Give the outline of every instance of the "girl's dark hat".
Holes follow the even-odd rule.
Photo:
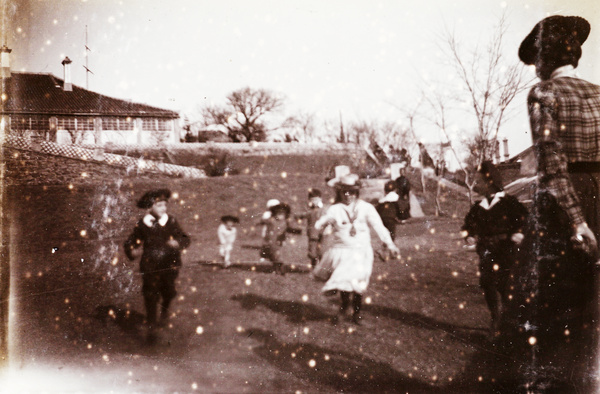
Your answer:
[[[154,203],[158,201],[168,201],[171,195],[171,191],[167,189],[158,189],[156,190],[152,190],[147,192],[139,199],[137,203],[137,207],[143,209],[147,209],[151,208]]]
[[[522,42],[519,48],[519,57],[526,65],[534,65],[539,55],[542,45],[548,45],[552,46],[561,45],[565,45],[565,37],[570,36],[575,39],[581,44],[585,42],[590,32],[590,24],[586,19],[575,16],[567,16],[555,15],[546,18],[537,23],[533,29],[529,34]]]
[[[235,216],[231,215],[225,215],[221,217],[221,222],[225,223],[226,222],[230,221],[235,223],[239,223],[239,218]]]
[[[323,196],[322,195],[320,190],[318,189],[310,189],[309,193],[308,194],[308,198],[319,197]]]
[[[269,208],[270,211],[273,216],[277,215],[277,213],[282,212],[286,213],[285,214],[286,218],[290,216],[291,210],[290,206],[288,204],[284,203],[280,203],[280,204],[273,206]]]

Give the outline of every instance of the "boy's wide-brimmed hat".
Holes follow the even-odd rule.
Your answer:
[[[539,55],[541,46],[544,45],[549,45],[553,47],[557,45],[569,45],[565,43],[565,37],[570,35],[574,38],[581,44],[585,42],[590,32],[590,24],[586,19],[575,16],[567,16],[555,15],[546,18],[537,23],[533,29],[522,42],[519,48],[519,57],[526,65],[534,65]]]
[[[136,204],[138,208],[144,209],[148,209],[152,207],[156,201],[168,201],[171,195],[171,191],[168,189],[158,189],[156,190],[152,190],[147,192],[140,198]]]
[[[321,197],[322,195],[320,190],[318,189],[310,189],[308,194],[308,198]]]
[[[501,174],[497,167],[490,161],[485,161],[478,167],[478,172],[482,174],[488,182],[496,186],[501,190],[503,189],[503,182]]]
[[[226,222],[230,221],[234,223],[239,223],[239,218],[235,216],[231,215],[225,215],[221,217],[221,222],[225,223]]]
[[[276,216],[279,212],[281,212],[285,213],[286,218],[290,216],[291,211],[291,207],[288,204],[284,203],[280,203],[278,204],[273,206],[268,209],[271,211],[272,216]]]

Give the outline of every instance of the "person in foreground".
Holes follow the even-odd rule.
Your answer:
[[[369,203],[359,199],[360,182],[356,174],[348,174],[340,177],[331,179],[327,184],[334,187],[336,192],[336,203],[330,207],[324,215],[315,223],[315,227],[320,230],[329,225],[333,227],[332,245],[326,252],[315,268],[313,274],[315,278],[327,281],[321,291],[328,295],[333,295],[339,292],[341,297],[341,305],[338,313],[333,319],[333,323],[337,324],[339,318],[344,316],[350,304],[350,299],[352,295],[353,312],[352,321],[356,324],[360,324],[361,316],[362,297],[367,288],[372,271],[374,258],[369,227],[373,228],[381,240],[393,254],[399,255],[399,250],[390,236],[374,206]]]
[[[541,20],[521,43],[518,54],[523,63],[534,66],[540,82],[531,88],[527,101],[533,144],[537,162],[538,181],[523,249],[528,252],[520,265],[527,269],[515,272],[513,307],[518,316],[516,330],[520,330],[521,337],[514,340],[528,352],[530,361],[524,377],[525,385],[531,392],[596,392],[598,329],[596,270],[600,207],[598,202],[600,179],[600,87],[580,78],[575,71],[582,53],[582,46],[590,32],[590,24],[582,17],[554,15]]]
[[[132,233],[124,243],[124,251],[129,259],[133,260],[141,255],[140,264],[140,271],[142,275],[142,290],[146,312],[146,320],[148,327],[148,343],[153,344],[157,339],[156,330],[158,325],[167,326],[169,318],[169,306],[177,294],[175,282],[182,264],[180,251],[190,246],[190,238],[183,231],[174,217],[167,213],[167,203],[172,193],[167,189],[160,189],[146,192],[137,203],[137,207],[146,210],[146,214],[137,222]],[[162,297],[160,320],[157,320],[157,306]]]

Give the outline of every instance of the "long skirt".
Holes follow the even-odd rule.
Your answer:
[[[362,248],[337,246],[333,245],[330,249],[326,251],[323,257],[313,271],[313,275],[318,279],[327,281],[322,289],[323,292],[334,290],[360,293],[361,295],[367,289],[372,271],[373,265],[373,250],[371,246],[361,247]]]

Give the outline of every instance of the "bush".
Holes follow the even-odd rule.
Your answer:
[[[204,163],[203,168],[207,175],[213,177],[217,176],[234,175],[239,174],[239,170],[233,166],[231,158],[228,153],[223,151],[211,150],[208,155],[203,158]]]

